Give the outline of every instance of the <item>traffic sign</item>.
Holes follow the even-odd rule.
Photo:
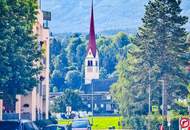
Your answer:
[[[160,130],[164,130],[164,126],[162,125],[160,125]]]
[[[153,105],[152,108],[152,112],[158,112],[159,111],[159,107],[157,105]]]
[[[181,128],[188,128],[189,126],[189,119],[187,118],[181,118],[180,123]]]

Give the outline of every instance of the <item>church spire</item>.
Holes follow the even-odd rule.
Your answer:
[[[91,49],[93,56],[96,57],[96,38],[95,34],[94,19],[93,4],[93,0],[92,0],[91,13],[90,25],[89,40],[88,47],[88,51]]]

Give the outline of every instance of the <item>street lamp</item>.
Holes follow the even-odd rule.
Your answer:
[[[0,120],[4,119],[3,118],[3,92],[0,92]]]
[[[151,77],[150,68],[148,71],[148,77],[149,81],[148,85],[149,83],[148,88],[149,101],[148,106],[149,106],[148,111],[148,130],[150,130],[150,122],[151,108],[151,87],[150,83]]]
[[[92,81],[92,85],[91,83],[92,89],[92,102],[91,100],[92,106],[92,125],[93,123],[93,119],[94,113],[93,109],[94,109],[93,103],[94,105],[94,97],[93,92],[94,92],[93,79]]]
[[[167,106],[164,105],[166,105],[165,100],[165,81],[163,80],[157,80],[162,83],[162,124],[164,128],[164,120],[165,110],[166,112],[166,117],[167,115]]]

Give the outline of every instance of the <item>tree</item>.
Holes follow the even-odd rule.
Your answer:
[[[128,37],[125,33],[121,32],[117,33],[113,38],[113,43],[116,44],[117,48],[121,48],[129,44],[130,43]]]
[[[99,39],[97,44],[100,45],[98,49],[99,49],[100,65],[101,69],[99,70],[103,70],[103,68],[107,71],[103,71],[106,72],[106,76],[107,74],[111,74],[115,69],[115,67],[117,63],[117,59],[116,57],[118,53],[116,50],[117,48],[116,49],[112,42],[110,38],[104,39],[106,38],[101,38],[100,41]],[[103,44],[104,43],[106,44]]]
[[[76,35],[72,36],[69,40],[69,43],[66,50],[67,50],[67,58],[70,64],[75,63],[77,63],[77,56],[76,58],[77,46],[80,46],[78,45],[82,44],[83,41],[82,40],[80,37],[80,35]]]
[[[61,42],[55,38],[54,37],[50,45],[50,51],[51,53],[49,54],[54,55],[56,56],[60,54],[62,49]]]
[[[57,56],[54,60],[55,69],[58,70],[60,70],[63,74],[64,78],[67,70],[66,68],[68,67],[68,60],[66,56],[66,53],[64,49],[62,49],[61,54]]]
[[[183,26],[187,23],[187,17],[181,15],[182,11],[180,7],[181,1],[171,0],[158,0],[154,1],[150,1],[146,7],[145,15],[143,19],[143,26],[139,30],[139,34],[140,38],[137,44],[142,51],[142,52],[136,55],[141,55],[143,62],[140,64],[147,68],[151,71],[156,67],[157,72],[153,73],[151,87],[159,86],[158,80],[161,79],[165,81],[166,87],[166,92],[168,95],[168,102],[172,107],[177,109],[176,107],[175,100],[179,99],[183,99],[187,96],[187,91],[186,86],[189,81],[186,74],[184,69],[188,62],[188,45],[185,41],[187,34]],[[164,113],[166,114],[167,109],[165,103]],[[157,90],[157,88],[153,88],[153,90]],[[143,70],[145,69],[140,69]]]
[[[84,63],[86,54],[85,52],[87,51],[86,46],[86,44],[80,44],[79,46],[78,44],[76,51],[77,49],[76,53],[77,61],[78,70],[82,70],[82,67]]]
[[[65,81],[63,76],[61,72],[58,70],[54,70],[51,78],[51,82],[52,86],[56,86],[59,91],[64,89],[64,85],[65,85],[64,81]]]
[[[40,67],[33,64],[40,61],[40,52],[38,51],[38,47],[36,39],[33,34],[33,26],[36,19],[36,14],[37,4],[36,0],[20,0],[16,1],[6,0],[1,0],[0,3],[1,11],[0,15],[1,19],[0,24],[0,28],[1,32],[0,37],[0,59],[2,60],[0,64],[1,69],[0,84],[0,91],[4,91],[4,98],[6,110],[14,110],[15,101],[16,94],[25,94],[31,91],[34,86],[37,86],[38,81],[37,78],[40,71]]]
[[[82,100],[78,93],[79,92],[76,92],[70,89],[66,89],[63,93],[63,95],[59,97],[56,98],[53,102],[52,107],[51,105],[52,112],[60,112],[58,113],[64,112],[64,113],[66,112],[66,108],[67,106],[71,106],[72,107],[72,111],[76,111],[80,110],[84,107],[84,103],[83,105]]]
[[[138,68],[135,66],[142,60],[137,58],[133,55],[135,53],[133,52],[138,52],[140,51],[138,47],[132,44],[128,46],[128,50],[129,50],[126,58],[118,61],[120,62],[118,64],[116,67],[116,72],[118,76],[118,80],[116,83],[112,85],[111,92],[113,98],[118,104],[120,112],[123,116],[133,116],[137,114],[140,115],[146,114],[147,113],[147,109],[143,109],[147,107],[147,93],[146,88],[138,83],[139,81],[139,75],[136,75],[137,71],[138,73]]]
[[[82,80],[81,73],[80,72],[76,70],[71,70],[73,71],[68,71],[68,73],[67,73],[65,78],[67,85],[69,88],[78,89],[80,88]]]

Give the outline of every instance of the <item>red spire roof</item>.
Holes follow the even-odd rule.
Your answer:
[[[95,58],[96,54],[96,38],[95,34],[94,21],[93,5],[93,0],[92,1],[91,13],[90,28],[89,37],[88,50],[88,52],[90,48],[92,52],[92,53]]]

